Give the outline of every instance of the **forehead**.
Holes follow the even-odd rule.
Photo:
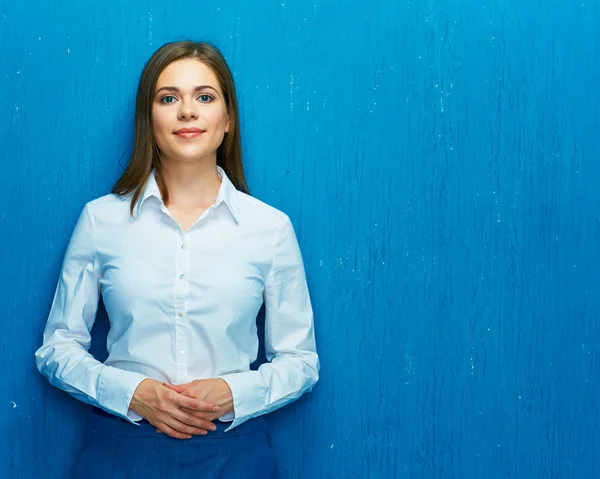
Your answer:
[[[192,89],[197,86],[202,85],[209,85],[220,91],[219,84],[216,76],[210,68],[199,60],[189,58],[175,61],[166,66],[158,77],[155,90],[165,86],[176,87],[180,89]]]

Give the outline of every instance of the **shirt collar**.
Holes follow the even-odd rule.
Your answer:
[[[222,201],[226,204],[236,222],[239,223],[238,191],[237,190],[222,168],[217,165],[217,172],[221,180],[221,183],[215,203],[218,206]]]
[[[222,202],[224,202],[237,223],[239,223],[239,210],[238,205],[237,190],[222,168],[217,165],[217,172],[221,180],[221,184],[215,201],[214,206],[218,206]],[[135,215],[136,219],[140,215],[144,203],[148,198],[153,196],[162,201],[162,196],[155,177],[155,171],[152,169],[143,192],[135,208]]]

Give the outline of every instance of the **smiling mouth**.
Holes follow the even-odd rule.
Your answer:
[[[197,129],[183,129],[175,132],[175,135],[181,138],[188,139],[195,138],[199,136],[204,133],[204,131]]]

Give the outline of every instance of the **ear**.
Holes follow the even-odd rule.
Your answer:
[[[230,129],[230,119],[228,115],[226,124],[225,129],[225,133],[229,133]]]

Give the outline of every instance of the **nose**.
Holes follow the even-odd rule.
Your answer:
[[[178,114],[178,119],[182,120],[197,119],[198,117],[197,106],[194,100],[182,99],[180,102],[180,106]]]

